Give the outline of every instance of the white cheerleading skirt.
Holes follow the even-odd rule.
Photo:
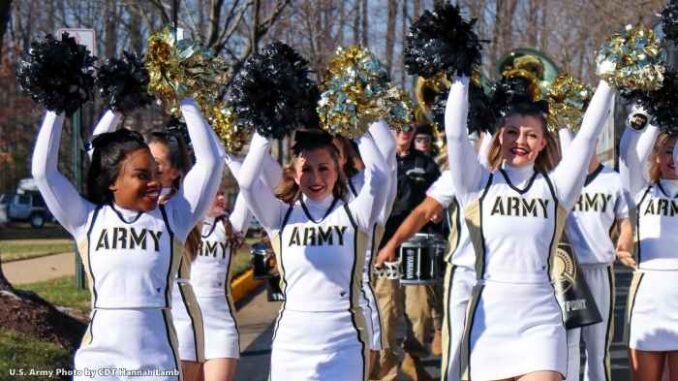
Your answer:
[[[200,288],[195,288],[197,299],[202,313],[203,321],[205,342],[204,355],[206,360],[212,359],[227,358],[238,359],[240,355],[239,338],[239,334],[235,319],[231,309],[231,305],[225,295],[215,296],[203,296]]]
[[[358,307],[354,313],[347,311],[326,312],[286,311],[283,304],[274,332],[271,357],[271,371],[269,381],[286,381],[290,380],[309,381],[362,381],[367,379],[367,355],[368,351],[367,334],[363,314]]]
[[[75,353],[74,364],[74,380],[111,380],[148,379],[168,381],[176,381],[181,379],[176,337],[172,323],[171,312],[167,309],[147,308],[145,309],[96,309],[91,313],[90,322],[80,347]]]
[[[635,272],[629,293],[629,303],[627,311],[627,335],[629,347],[633,349],[645,351],[678,351],[678,287],[676,283],[678,279],[678,271],[662,271],[640,270]]]
[[[477,283],[475,270],[469,268],[451,265],[447,265],[445,276],[445,311],[442,332],[442,352],[441,381],[460,381],[460,364],[461,360],[460,351],[468,303],[470,299],[473,287]]]
[[[380,313],[375,294],[371,284],[363,280],[361,291],[360,305],[366,322],[366,327],[369,340],[369,349],[373,351],[381,351],[387,346],[384,341],[384,337],[382,334]]]
[[[184,361],[200,362],[204,361],[204,344],[203,323],[200,309],[193,290],[189,283],[181,283],[175,282],[172,295],[172,311],[173,321],[177,334],[180,359]],[[189,313],[190,308],[194,313]]]
[[[568,362],[566,332],[562,319],[562,313],[556,298],[553,286],[549,283],[540,283],[522,284],[492,281],[485,281],[484,285],[475,287],[469,306],[462,350],[462,370],[465,370],[463,379],[477,381],[492,380],[516,377],[537,371],[553,371],[565,376]]]

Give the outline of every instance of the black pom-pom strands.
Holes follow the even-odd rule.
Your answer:
[[[434,12],[427,11],[413,24],[407,37],[404,60],[408,73],[428,78],[444,72],[451,78],[455,75],[464,75],[469,76],[481,64],[481,49],[480,42],[476,33],[472,31],[475,20],[465,21],[461,15],[459,7],[446,3],[435,7]]]
[[[316,106],[319,99],[319,91],[317,86],[309,77],[308,62],[288,45],[278,42],[266,47],[259,53],[252,56],[246,60],[242,68],[233,81],[230,89],[229,100],[237,115],[238,123],[247,128],[256,129],[262,136],[279,139],[298,128],[313,128],[318,126],[319,122]]]
[[[76,43],[75,39],[64,33],[61,40],[57,40],[51,35],[47,35],[44,40],[32,42],[30,51],[20,60],[17,74],[17,78],[24,94],[31,97],[34,101],[49,110],[61,113],[71,114],[92,98],[92,92],[94,84],[94,65],[95,59],[85,47]]]
[[[132,53],[125,52],[122,59],[113,58],[109,60],[102,66],[98,70],[96,83],[98,88],[99,95],[104,98],[111,110],[122,112],[124,113],[132,111],[137,108],[145,107],[152,102],[153,98],[148,92],[149,75],[144,65],[143,59]]]

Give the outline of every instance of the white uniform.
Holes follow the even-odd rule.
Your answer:
[[[202,313],[190,280],[190,276],[192,264],[188,253],[184,252],[182,256],[174,284],[172,290],[172,309],[173,323],[177,332],[180,358],[182,361],[205,362],[204,351],[204,325]]]
[[[383,234],[384,230],[383,226],[376,223],[369,235],[368,240],[369,244],[365,253],[365,260],[360,297],[360,303],[366,323],[371,351],[381,351],[387,346],[386,339],[382,333],[380,312],[375,293],[371,282],[375,256],[372,254],[378,252],[378,246]],[[356,197],[364,182],[364,172],[362,171],[349,179],[350,200]]]
[[[239,334],[234,315],[230,286],[230,269],[232,261],[232,252],[222,219],[208,218],[203,221],[201,246],[199,252],[191,267],[191,280],[203,317],[205,337],[205,360],[220,358],[239,358]]]
[[[286,296],[274,329],[271,360],[271,380],[363,380],[366,376],[367,334],[365,320],[360,306],[361,280],[368,241],[366,234],[358,229],[348,208],[342,201],[336,200],[329,207],[329,212],[322,220],[314,221],[310,216],[305,202],[301,201],[290,207],[279,231],[269,234],[277,257],[278,269],[281,275],[281,288]]]
[[[377,188],[385,181],[388,169],[371,136],[367,133],[357,139],[359,150],[366,168],[365,183],[356,198],[347,204],[330,196],[314,202],[304,196],[291,207],[276,198],[271,188],[258,179],[270,145],[268,140],[255,133],[238,178],[240,191],[253,214],[267,231],[276,254],[285,299],[275,326],[272,347],[270,380],[299,380],[354,381],[367,379],[367,357],[369,349],[363,313],[359,304],[361,281],[367,244],[367,233],[376,221],[376,212],[382,210],[386,195]]]
[[[93,307],[88,328],[82,343],[75,355],[75,368],[83,373],[73,378],[77,380],[90,380],[92,373],[102,380],[116,380],[127,379],[131,376],[150,376],[155,380],[181,380],[178,349],[170,310],[171,286],[179,266],[183,244],[191,227],[196,223],[209,205],[219,184],[218,179],[210,174],[221,171],[222,165],[217,148],[210,139],[209,131],[194,100],[186,99],[180,103],[196,153],[196,163],[186,175],[184,181],[192,184],[191,190],[181,191],[165,205],[145,213],[123,209],[109,204],[95,205],[81,197],[78,192],[57,169],[59,140],[65,116],[48,112],[38,135],[32,161],[32,174],[47,206],[58,221],[76,240],[82,260],[88,275]]]
[[[629,294],[629,301],[627,313],[627,336],[630,348],[645,351],[678,351],[678,288],[674,285],[678,277],[678,255],[675,249],[678,245],[678,207],[678,180],[661,180],[649,186],[638,194],[635,200],[637,204],[636,229],[636,250],[639,268],[634,275]]]
[[[439,178],[427,191],[427,196],[436,200],[443,208],[447,208],[447,216],[449,220],[450,232],[448,239],[449,248],[445,259],[447,263],[444,281],[445,287],[445,300],[442,334],[443,353],[441,368],[441,381],[460,381],[460,366],[461,360],[460,351],[466,313],[472,290],[477,281],[474,267],[475,263],[475,256],[465,219],[457,201],[449,177],[449,171],[444,171]]]
[[[490,175],[484,189],[472,203],[466,203],[465,214],[472,239],[476,246],[476,273],[481,282],[473,289],[462,348],[462,355],[471,361],[462,365],[470,379],[484,380],[508,378],[540,370],[553,370],[565,375],[567,367],[567,349],[565,329],[562,320],[562,313],[550,281],[550,269],[552,258],[565,221],[566,211],[560,204],[551,181],[546,175],[535,172],[527,181],[514,186],[503,169]]]
[[[131,218],[126,218],[111,205],[97,207],[91,214],[86,235],[78,239],[79,251],[88,276],[92,297],[92,310],[89,327],[75,356],[75,369],[83,371],[87,369],[122,368],[129,370],[150,370],[175,371],[174,377],[165,379],[178,379],[178,349],[170,312],[171,284],[180,260],[182,244],[176,240],[168,222],[164,206],[148,213],[139,213]],[[125,330],[111,330],[116,323],[124,322]],[[162,336],[162,340],[153,337],[154,333]]]
[[[614,334],[613,314],[615,290],[613,265],[615,258],[615,249],[609,233],[616,220],[620,220],[628,217],[628,207],[619,173],[601,164],[596,170],[587,176],[583,190],[566,222],[565,232],[572,249],[581,265],[584,277],[603,320],[599,323],[590,326],[568,330],[568,344],[570,348],[568,371],[568,379],[578,379],[580,372],[580,339],[583,338],[586,356],[584,375],[584,381],[609,381],[611,377],[611,367],[609,350]]]

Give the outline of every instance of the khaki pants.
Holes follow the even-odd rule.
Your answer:
[[[382,333],[385,337],[388,347],[380,352],[378,362],[373,368],[371,380],[392,381],[396,379],[402,362],[405,373],[416,381],[428,378],[419,358],[428,354],[426,343],[431,331],[431,319],[432,306],[431,301],[435,299],[433,286],[415,285],[401,286],[399,281],[379,278],[375,280],[375,291],[382,319]],[[406,334],[405,343],[401,345],[398,334],[402,332],[403,313],[406,318]]]

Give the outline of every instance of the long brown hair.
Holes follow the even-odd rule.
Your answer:
[[[546,118],[540,109],[527,104],[519,104],[514,106],[510,112],[503,118],[499,122],[497,132],[494,137],[488,155],[488,160],[491,170],[496,170],[501,166],[503,159],[501,151],[500,135],[507,118],[514,116],[531,116],[539,119],[543,128],[543,133],[546,140],[546,146],[539,152],[534,165],[536,170],[545,173],[549,171],[555,167],[558,161],[559,155],[558,146],[556,141],[552,135],[546,130]]]
[[[649,159],[650,165],[649,173],[649,177],[652,182],[656,182],[662,178],[661,168],[656,158],[660,155],[662,148],[668,141],[677,136],[665,131],[659,134],[656,140],[651,154]]]
[[[329,153],[333,160],[337,174],[337,180],[332,191],[335,198],[345,199],[347,192],[347,180],[346,176],[339,166],[339,154],[337,149],[332,143],[314,146],[308,149],[303,149],[297,153],[293,153],[291,162],[284,167],[281,181],[275,191],[276,197],[288,204],[292,204],[298,200],[301,196],[301,191],[294,179],[296,162],[304,152],[317,149],[325,149]]]

